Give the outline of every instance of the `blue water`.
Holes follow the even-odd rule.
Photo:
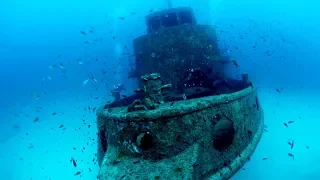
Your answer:
[[[95,114],[84,110],[87,106],[96,107],[111,99],[110,90],[115,84],[124,83],[130,92],[136,88],[135,82],[127,79],[130,59],[121,53],[133,53],[132,39],[146,33],[145,17],[151,10],[155,11],[167,8],[163,0],[148,1],[144,0],[131,1],[85,0],[49,0],[45,1],[35,0],[5,0],[0,2],[0,78],[1,82],[0,105],[1,126],[0,131],[0,179],[9,180],[81,179],[86,180],[96,179],[98,168],[92,161],[96,152],[96,133]],[[249,162],[231,179],[235,180],[278,179],[320,179],[320,167],[316,164],[320,161],[318,136],[320,100],[319,62],[320,56],[320,22],[319,3],[315,1],[271,0],[261,2],[256,0],[174,0],[173,7],[188,6],[193,7],[198,23],[216,25],[220,45],[226,44],[229,52],[238,62],[241,72],[248,72],[250,78],[259,89],[262,106],[265,112],[265,122],[267,129],[256,151]],[[78,160],[78,165],[75,169],[69,161],[72,156]],[[295,140],[295,147],[291,150],[287,142],[289,138]],[[286,127],[282,124],[291,120],[296,122]],[[78,171],[82,171],[81,177],[73,175]],[[295,159],[288,157],[288,153],[295,154]],[[39,117],[39,122],[33,123],[35,117]],[[96,81],[88,77],[89,72]],[[66,130],[58,127],[63,124]],[[88,84],[82,84],[89,78]],[[32,98],[34,94],[39,98]],[[282,90],[279,94],[276,89]],[[83,35],[80,31],[88,33]]]

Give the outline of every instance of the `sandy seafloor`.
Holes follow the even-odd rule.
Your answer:
[[[97,133],[95,114],[84,110],[91,103],[93,107],[98,105],[102,101],[87,101],[88,97],[75,98],[71,96],[58,95],[44,99],[34,100],[30,105],[24,106],[18,105],[4,116],[4,121],[9,123],[1,125],[1,129],[0,176],[0,180],[44,180],[48,179],[55,180],[71,180],[75,179],[90,180],[95,180],[98,172],[98,165],[93,162],[96,146]],[[267,180],[288,179],[292,180],[309,179],[320,179],[320,157],[319,128],[320,123],[319,119],[320,97],[317,91],[297,90],[283,90],[280,94],[273,89],[259,89],[260,100],[265,114],[265,123],[267,130],[263,135],[262,139],[251,159],[231,180]],[[290,138],[296,142],[292,150],[287,142]],[[71,157],[77,160],[77,167],[75,168],[70,161]],[[283,123],[291,120],[296,121],[285,128]],[[38,116],[40,120],[34,124],[33,119]],[[288,152],[294,154],[294,160],[288,156]],[[77,171],[81,171],[81,175],[73,176]],[[36,112],[37,107],[43,108],[40,112]],[[13,124],[18,124],[19,128],[13,128]],[[66,129],[58,127],[63,124]],[[19,117],[13,115],[18,112]],[[54,111],[57,115],[51,115]]]

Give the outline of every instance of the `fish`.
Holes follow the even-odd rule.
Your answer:
[[[37,94],[35,93],[37,92],[33,92],[32,99],[36,99],[36,100],[40,99],[41,96]]]
[[[240,67],[234,58],[233,60],[232,58],[231,62],[233,63],[236,68],[239,68]]]
[[[309,146],[306,145],[306,148],[309,149],[310,149]]]
[[[38,122],[39,121],[39,117],[37,117],[32,121],[34,122]]]
[[[123,91],[126,91],[127,90],[124,85],[125,84],[117,84],[119,85],[114,85],[113,88],[114,91],[121,91],[119,92]]]
[[[284,123],[285,126],[288,127],[287,123]]]
[[[170,107],[172,107],[175,101],[172,101],[170,105]]]
[[[182,97],[183,97],[183,100],[187,100],[187,97],[184,93]]]
[[[65,126],[62,124],[58,127],[61,128]]]
[[[267,160],[269,158],[264,158],[261,160]]]
[[[293,149],[294,145],[294,141],[292,141],[291,145],[291,149]]]
[[[96,109],[96,108],[95,106],[92,110],[94,113]]]
[[[57,114],[58,113],[54,112],[52,114],[53,116]]]
[[[83,65],[83,62],[81,61],[78,62],[79,65]]]
[[[294,121],[290,120],[292,121],[288,121],[288,124],[294,123]]]
[[[132,15],[136,14],[136,12],[131,12],[131,16]]]
[[[91,33],[95,32],[93,30],[89,30],[90,34]]]
[[[80,175],[82,173],[79,171],[75,173],[74,176]]]
[[[75,161],[73,157],[70,159],[70,163],[71,161],[73,165],[75,167],[77,167],[76,161]],[[80,175],[80,172],[79,173]]]
[[[86,32],[82,31],[79,32],[83,35],[87,35]]]
[[[89,79],[85,79],[87,80],[84,80],[82,84],[85,85],[88,83]]]
[[[123,17],[119,17],[120,20],[125,20],[125,18]]]
[[[293,158],[294,160],[294,155],[292,153],[288,153],[288,156]]]
[[[278,89],[275,90],[279,93],[280,93],[282,92]]]
[[[93,79],[97,84],[98,80],[97,79],[93,78]]]
[[[84,41],[85,44],[89,44],[89,42],[88,41]]]
[[[129,96],[123,95],[122,96],[123,98],[127,98]]]
[[[28,149],[30,149],[34,148],[34,145],[30,143],[29,144]]]

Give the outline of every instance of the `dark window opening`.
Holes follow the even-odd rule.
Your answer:
[[[162,16],[162,22],[164,27],[168,27],[175,26],[179,25],[178,22],[176,13],[168,13]]]
[[[150,31],[157,31],[161,26],[161,22],[159,17],[155,17],[151,19],[150,18],[148,22],[150,29],[151,27]]]
[[[179,11],[180,23],[183,24],[192,24],[192,15],[190,11],[181,11],[180,13]]]

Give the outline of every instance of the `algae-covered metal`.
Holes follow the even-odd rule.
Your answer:
[[[213,26],[205,25],[184,25],[182,26],[172,27],[160,30],[156,33],[151,33],[140,37],[134,40],[134,48],[136,56],[135,68],[132,73],[132,77],[139,77],[143,75],[155,72],[160,73],[164,81],[172,84],[174,88],[181,88],[186,77],[186,71],[193,68],[196,68],[204,72],[208,71],[209,67],[215,72],[211,72],[220,77],[224,77],[224,68],[225,64],[230,62],[227,58],[221,55],[217,43],[217,39],[215,29]]]
[[[101,110],[98,115],[99,128],[105,132],[106,141],[108,142],[107,148],[105,154],[100,147],[100,160],[101,167],[99,175],[100,179],[120,179],[124,176],[128,179],[223,179],[231,177],[248,159],[253,152],[260,139],[263,127],[263,112],[259,104],[256,89],[249,87],[241,91],[229,94],[199,98],[195,99],[178,101],[172,106],[168,103],[161,104],[158,109],[147,111],[128,112],[125,107],[114,108],[111,113],[106,110]]]

